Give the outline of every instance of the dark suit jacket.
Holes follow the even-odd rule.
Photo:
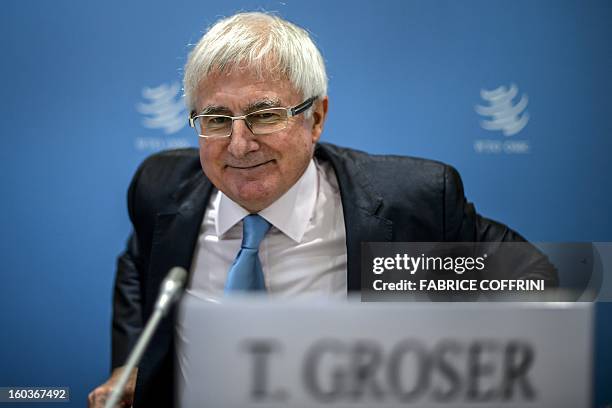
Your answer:
[[[522,237],[507,227],[478,215],[472,204],[465,200],[461,179],[455,169],[442,163],[421,159],[396,156],[375,156],[358,151],[323,143],[316,146],[315,157],[331,163],[338,180],[346,227],[348,291],[360,291],[360,242],[375,242],[484,242],[525,241]],[[189,270],[201,223],[213,186],[202,172],[197,149],[183,149],[159,153],[148,158],[136,172],[128,192],[128,204],[133,230],[125,251],[119,258],[115,285],[112,346],[113,367],[123,365],[143,326],[151,314],[160,284],[171,267],[181,266]],[[140,364],[134,406],[172,406],[174,366],[173,334],[174,320],[171,316],[162,322]],[[546,258],[534,250],[530,278],[545,279],[547,285],[556,285],[556,275]]]

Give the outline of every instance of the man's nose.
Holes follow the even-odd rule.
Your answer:
[[[258,150],[259,146],[254,135],[243,120],[235,120],[233,123],[233,127],[229,145],[228,146],[228,150],[235,158],[242,158],[252,151]]]

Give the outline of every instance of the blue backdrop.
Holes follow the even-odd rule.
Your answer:
[[[144,157],[160,149],[197,144],[196,137],[185,124],[178,88],[187,52],[216,18],[242,10],[268,9],[309,29],[326,59],[329,77],[330,114],[323,140],[372,152],[417,155],[444,161],[456,166],[463,177],[467,195],[483,215],[504,221],[533,241],[612,241],[612,186],[608,163],[612,146],[612,111],[609,98],[612,93],[612,2],[606,0],[420,1],[242,1],[238,2],[184,1],[85,2],[4,0],[0,17],[1,144],[0,177],[4,192],[1,207],[2,284],[0,288],[0,386],[71,386],[73,406],[82,406],[89,390],[106,378],[109,368],[111,299],[115,257],[121,251],[130,229],[124,197],[132,173]],[[598,316],[597,402],[612,402],[612,391],[604,387],[612,362],[604,340],[611,337],[609,307]],[[375,128],[363,120],[367,115],[377,118]]]

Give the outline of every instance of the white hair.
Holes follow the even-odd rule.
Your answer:
[[[186,103],[189,110],[193,112],[196,108],[196,96],[199,83],[212,72],[231,72],[235,67],[254,69],[259,77],[278,75],[289,80],[295,89],[302,94],[303,99],[314,97],[323,97],[327,95],[327,77],[323,58],[310,37],[307,31],[277,16],[260,12],[249,12],[236,14],[218,21],[207,31],[190,53],[185,67],[183,83]]]

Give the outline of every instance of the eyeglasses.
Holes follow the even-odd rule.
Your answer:
[[[286,107],[268,108],[249,113],[241,116],[235,116],[206,114],[196,115],[192,112],[189,121],[190,126],[195,129],[200,137],[212,139],[230,137],[232,133],[234,120],[244,120],[246,125],[254,135],[262,135],[277,132],[286,128],[288,124],[288,118],[298,115],[311,107],[317,97],[311,97],[298,105],[291,107]]]

